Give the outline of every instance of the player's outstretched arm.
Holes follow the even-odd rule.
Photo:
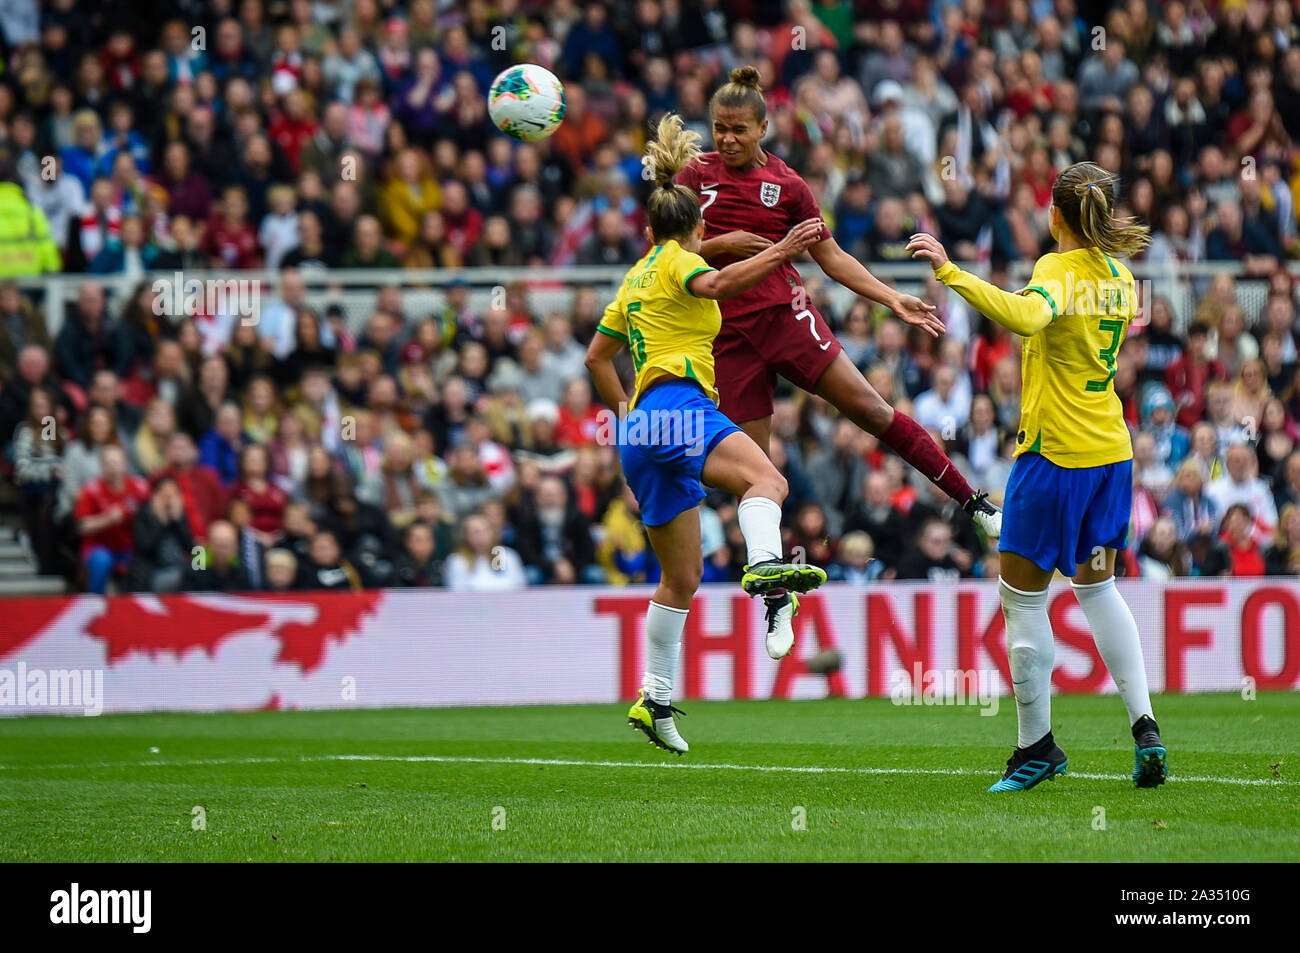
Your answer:
[[[598,331],[589,346],[585,362],[596,390],[605,405],[621,416],[629,401],[621,380],[613,363],[613,359],[624,345],[623,341],[606,333]]]
[[[810,254],[828,277],[858,294],[888,307],[904,322],[922,328],[936,338],[946,329],[933,304],[928,304],[915,296],[901,293],[875,277],[862,263],[842,249],[832,236],[810,247]]]
[[[783,262],[801,253],[815,241],[823,226],[820,219],[809,219],[793,227],[784,238],[748,259],[731,264],[720,270],[699,273],[687,282],[687,290],[697,297],[719,300],[729,298],[751,287],[769,274]]]
[[[727,254],[739,257],[749,257],[758,253],[774,244],[769,239],[751,232],[737,230],[713,237],[702,242],[699,254],[708,261],[721,254]]]
[[[958,293],[979,312],[1016,334],[1030,336],[1045,328],[1054,317],[1052,307],[1041,294],[1025,295],[1009,292],[964,271],[950,261],[942,244],[933,236],[919,232],[911,237],[907,246],[915,259],[921,259],[930,263],[938,280]]]

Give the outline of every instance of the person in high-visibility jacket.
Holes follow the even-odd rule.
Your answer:
[[[0,279],[39,275],[43,273],[60,271],[62,266],[59,250],[51,233],[45,213],[30,202],[17,182],[17,175],[10,163],[0,163]]]

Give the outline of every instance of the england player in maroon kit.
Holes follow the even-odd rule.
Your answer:
[[[724,322],[714,344],[717,385],[721,396],[720,409],[765,449],[769,446],[775,382],[778,373],[802,389],[825,399],[863,430],[873,434],[960,504],[992,538],[1000,535],[1001,513],[980,493],[976,493],[929,434],[911,418],[894,410],[862,376],[806,295],[793,264],[787,261],[769,276],[743,293],[720,303]],[[710,110],[716,151],[702,155],[680,172],[676,181],[698,193],[707,231],[699,254],[717,268],[751,256],[784,237],[793,225],[821,214],[807,184],[779,158],[763,151],[760,141],[767,131],[766,106],[754,66],[732,70],[729,81],[712,96]],[[808,251],[827,276],[862,296],[887,306],[904,321],[937,336],[945,329],[933,306],[885,285],[839,246],[825,227],[821,240]]]

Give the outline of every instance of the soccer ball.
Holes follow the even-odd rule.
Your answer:
[[[507,68],[495,78],[490,89],[488,100],[490,118],[499,130],[515,139],[526,141],[537,141],[552,135],[562,122],[566,108],[564,89],[559,80],[548,69],[532,64],[525,64]]]

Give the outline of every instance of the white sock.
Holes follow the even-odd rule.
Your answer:
[[[646,646],[646,667],[642,685],[645,695],[658,704],[668,705],[671,700],[675,674],[682,638],[682,634],[688,610],[669,607],[657,603],[652,600],[649,604],[645,624]]]
[[[1125,704],[1131,725],[1144,715],[1153,716],[1138,629],[1131,611],[1117,590],[1113,576],[1100,582],[1089,584],[1073,584],[1074,591],[1087,619],[1100,654]]]
[[[747,545],[747,561],[750,566],[766,561],[781,558],[783,553],[780,524],[782,510],[778,503],[768,498],[755,496],[743,499],[738,505],[737,516],[740,528]]]
[[[1009,663],[1017,705],[1018,723],[1018,747],[1027,747],[1040,740],[1051,730],[1051,677],[1054,665],[1054,639],[1047,610],[1048,591],[1028,592],[1011,587],[999,577],[999,593],[1004,615],[1008,646]]]

